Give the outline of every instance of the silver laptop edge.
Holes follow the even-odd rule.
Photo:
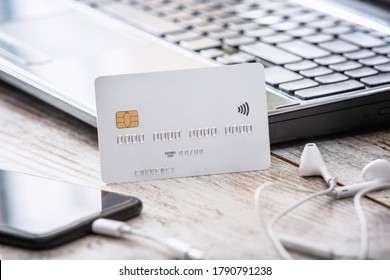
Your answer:
[[[0,25],[0,43],[13,44],[16,49],[20,47],[22,51],[26,49],[32,53],[42,52],[42,64],[39,60],[22,66],[8,58],[0,57],[0,78],[7,82],[82,120],[91,125],[96,126],[96,114],[94,96],[87,96],[85,100],[78,101],[78,96],[71,92],[69,98],[69,83],[72,77],[66,77],[70,70],[74,76],[75,82],[82,83],[77,89],[81,91],[87,91],[93,94],[93,83],[94,77],[104,75],[179,69],[218,65],[220,64],[194,54],[120,21],[107,16],[76,2],[70,1],[59,1],[60,8],[55,7],[53,13],[30,15],[28,23],[31,28],[41,27],[42,32],[52,32],[48,26],[59,24],[57,18],[82,24],[84,29],[88,29],[86,33],[79,29],[78,38],[74,38],[70,44],[77,44],[77,40],[82,38],[84,34],[92,34],[90,38],[94,40],[102,34],[110,36],[112,42],[104,42],[94,54],[87,53],[88,46],[68,47],[78,49],[81,61],[75,56],[68,57],[68,52],[67,48],[54,42],[47,41],[43,43],[41,39],[23,33],[26,26],[21,22]],[[344,110],[355,107],[357,112],[362,108],[367,108],[367,115],[370,111],[385,112],[390,106],[390,101],[385,93],[390,90],[390,86],[384,86],[373,89],[366,89],[356,92],[330,96],[324,99],[302,101],[292,99],[268,86],[268,92],[271,141],[274,143],[283,141],[315,136],[342,131],[349,128],[358,128],[358,126],[339,120],[340,126],[334,123],[338,116],[342,116]],[[325,122],[323,132],[318,127],[309,132],[306,126],[318,122]],[[111,64],[120,57],[127,59],[132,62],[117,65]],[[134,49],[137,56],[142,54],[141,50],[147,50],[148,54],[143,57],[133,57],[130,49]],[[384,122],[384,118],[372,117],[371,123],[377,123]],[[78,77],[87,70],[91,71],[86,77]],[[101,28],[106,31],[96,31],[95,26]],[[351,98],[355,100],[353,105],[348,104]],[[9,34],[18,34],[14,37],[8,38]],[[67,34],[67,39],[72,38],[73,34]],[[372,103],[372,107],[366,106],[367,102]],[[385,25],[381,25],[384,29],[389,27]],[[34,46],[30,51],[30,45]],[[352,116],[357,113],[353,111]],[[93,46],[92,42],[89,47]]]

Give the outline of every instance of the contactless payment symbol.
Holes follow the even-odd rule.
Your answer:
[[[131,111],[120,111],[116,112],[116,124],[117,128],[121,129],[126,128],[134,128],[139,126],[139,120],[138,111],[134,110],[129,110]]]
[[[238,113],[240,113],[240,114],[248,116],[249,114],[249,104],[246,102],[242,104],[243,105],[238,106]]]

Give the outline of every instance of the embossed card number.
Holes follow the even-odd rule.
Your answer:
[[[243,65],[212,67],[207,68],[100,77],[95,82],[97,106],[99,147],[101,156],[102,179],[107,183],[125,182],[245,171],[266,169],[270,164],[270,155],[264,73],[262,64],[245,64]]]

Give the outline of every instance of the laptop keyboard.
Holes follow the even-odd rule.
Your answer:
[[[266,83],[297,99],[308,100],[373,87],[390,84],[390,36],[328,15],[292,2],[277,0],[229,0],[225,1],[205,0],[78,0],[105,13],[129,23],[183,48],[224,65],[241,63],[260,62],[266,65]]]

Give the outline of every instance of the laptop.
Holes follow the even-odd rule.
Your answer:
[[[94,95],[94,79],[99,76],[192,68],[243,63],[261,63],[265,65],[271,143],[275,143],[382,125],[390,124],[390,5],[388,0],[365,1],[361,0],[313,1],[249,0],[78,0],[0,0],[0,78],[91,125],[96,127],[96,111]]]

